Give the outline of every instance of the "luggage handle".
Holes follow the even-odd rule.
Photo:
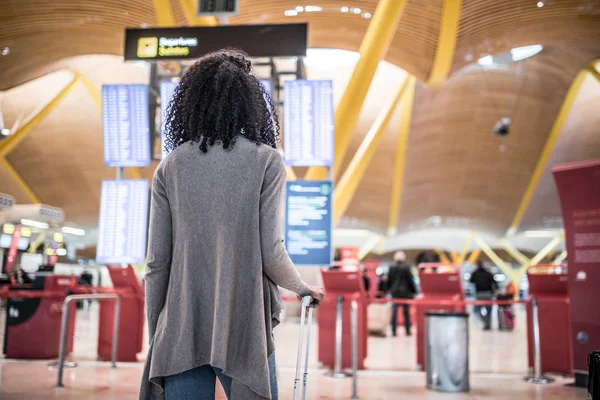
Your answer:
[[[302,391],[302,400],[306,400],[306,394],[308,370],[308,365],[310,345],[310,334],[313,315],[313,307],[310,306],[314,299],[310,296],[304,296],[301,301],[301,314],[299,340],[297,358],[295,375],[293,399],[297,400],[297,391],[300,380],[300,368],[302,355],[304,336],[304,329],[305,321],[307,326],[306,345],[304,364]],[[308,321],[306,321],[306,310],[308,307]]]

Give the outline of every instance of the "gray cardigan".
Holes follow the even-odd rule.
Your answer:
[[[231,400],[271,399],[267,358],[274,351],[271,334],[272,325],[282,308],[281,298],[275,284],[301,295],[308,293],[308,288],[291,262],[283,245],[281,212],[286,174],[282,158],[276,150],[264,145],[257,145],[240,136],[232,150],[227,151],[217,144],[204,155],[195,143],[185,143],[170,153],[157,168],[153,180],[145,290],[150,343],[139,399],[161,398],[163,377],[208,364],[221,369],[233,379]]]

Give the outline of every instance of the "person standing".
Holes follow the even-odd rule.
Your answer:
[[[390,268],[387,281],[387,286],[389,290],[390,294],[393,299],[413,299],[417,291],[413,275],[408,264],[406,264],[406,254],[402,251],[397,251],[394,255],[394,265]],[[410,304],[403,304],[404,322],[406,335],[411,337],[411,329],[410,308]],[[392,335],[397,337],[397,314],[400,304],[392,304]]]
[[[486,269],[481,261],[477,261],[477,269],[472,274],[470,280],[475,286],[477,300],[490,300],[498,293],[498,286],[494,278],[494,275]],[[491,330],[491,316],[492,306],[476,306],[475,311],[480,317],[484,324],[484,330]]]
[[[215,400],[216,378],[220,381],[229,400],[277,400],[277,388],[272,328],[278,324],[283,305],[277,285],[301,296],[312,296],[315,308],[324,298],[323,288],[308,286],[294,266],[284,246],[281,229],[283,196],[286,177],[285,165],[277,147],[279,131],[278,119],[270,97],[253,73],[251,61],[241,52],[223,50],[203,57],[188,69],[178,86],[168,107],[165,128],[165,146],[169,153],[157,168],[153,178],[145,288],[147,315],[150,344],[140,391],[140,400],[160,398],[164,393],[166,400]]]

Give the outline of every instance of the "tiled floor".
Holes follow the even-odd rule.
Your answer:
[[[500,399],[563,400],[586,399],[585,390],[565,387],[569,380],[560,380],[555,384],[544,387],[526,384],[521,378],[527,373],[524,313],[518,312],[517,326],[513,332],[483,332],[479,321],[471,319],[470,340],[471,392],[467,394],[451,394],[431,392],[425,389],[423,373],[416,372],[414,337],[378,338],[369,338],[369,357],[365,363],[370,370],[359,373],[359,395],[361,399],[435,400]],[[80,311],[78,315],[74,357],[79,363],[79,367],[65,371],[65,388],[55,389],[56,371],[48,368],[45,362],[19,362],[8,360],[0,362],[0,399],[136,399],[142,368],[141,364],[119,364],[119,368],[115,370],[104,364],[95,363],[97,332],[97,309],[93,306],[89,312]],[[277,328],[276,335],[281,400],[291,399],[298,326],[296,319],[290,319]],[[318,367],[316,345],[311,347],[308,399],[350,399],[351,381],[328,378]],[[312,339],[316,344],[316,328]]]
[[[141,366],[133,364],[126,365],[122,364],[116,369],[112,369],[108,366],[97,366],[86,362],[73,369],[67,370],[65,374],[65,387],[58,389],[54,387],[56,380],[56,371],[49,369],[43,362],[1,362],[0,367],[0,399],[29,400],[47,399],[68,400],[121,400],[136,399],[141,372]],[[476,399],[521,400],[567,400],[586,399],[585,390],[565,387],[566,381],[561,380],[550,386],[538,386],[526,384],[519,375],[483,375],[475,374],[471,376],[471,392],[463,394],[451,394],[428,391],[424,387],[424,374],[415,372],[392,372],[374,371],[360,373],[358,377],[358,393],[360,399],[379,400],[469,400]],[[338,380],[324,376],[323,370],[310,370],[309,377],[307,398],[313,400],[345,400],[351,398],[351,379]],[[292,399],[293,370],[289,368],[281,368],[279,372],[280,392],[280,400]],[[225,399],[221,392],[217,399]]]

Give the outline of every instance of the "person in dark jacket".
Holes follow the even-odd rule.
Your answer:
[[[406,259],[406,255],[403,251],[399,251],[394,254],[394,265],[390,268],[387,283],[388,288],[392,298],[397,299],[412,299],[417,292],[414,278],[409,265],[405,263]],[[401,307],[403,308],[405,328],[407,337],[411,335],[410,305],[406,304]],[[397,336],[397,320],[398,304],[393,304],[392,313],[392,319],[391,323],[393,336]]]
[[[481,261],[477,261],[477,269],[471,274],[470,282],[475,285],[476,297],[479,300],[490,300],[498,293],[498,286],[494,278],[494,275],[486,269]],[[482,320],[484,324],[484,330],[491,330],[491,316],[492,306],[476,306],[475,310]]]

